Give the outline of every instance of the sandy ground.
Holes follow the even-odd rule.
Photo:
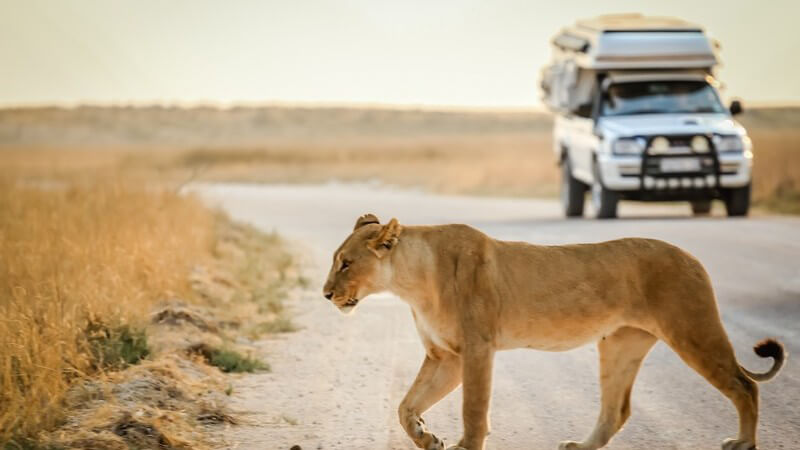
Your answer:
[[[456,197],[386,189],[368,185],[286,186],[233,185],[196,185],[191,188],[228,211],[235,219],[247,221],[265,230],[276,230],[308,249],[313,283],[321,286],[332,252],[349,232],[358,214],[373,212],[385,220],[393,216],[408,224],[466,222],[497,238],[547,244],[598,241],[626,236],[643,236],[664,239],[689,250],[703,261],[712,277],[725,324],[741,363],[752,370],[764,370],[769,364],[753,355],[750,348],[757,340],[771,335],[783,341],[791,355],[800,355],[800,218],[765,217],[735,220],[722,217],[690,218],[688,206],[643,206],[622,204],[620,221],[563,220],[555,201],[545,200]],[[259,342],[259,348],[272,367],[272,373],[242,375],[234,381],[233,407],[240,411],[246,423],[227,429],[228,449],[288,449],[295,444],[307,449],[414,449],[397,422],[395,410],[414,377],[424,354],[406,304],[389,294],[370,297],[350,316],[344,317],[319,295],[296,302],[296,321],[304,328],[297,333]],[[589,346],[560,354],[517,349],[496,355],[489,449],[554,449],[562,439],[581,439],[593,428],[599,403],[595,346]],[[683,449],[718,448],[722,439],[736,435],[736,417],[733,405],[660,342],[648,356],[634,388],[632,417],[608,449]],[[800,447],[800,366],[791,358],[777,379],[761,386],[761,449],[788,449]],[[425,414],[427,425],[450,444],[460,439],[461,390],[457,390]]]

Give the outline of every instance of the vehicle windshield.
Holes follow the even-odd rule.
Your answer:
[[[721,103],[714,89],[707,83],[703,81],[647,81],[612,84],[604,94],[601,109],[601,115],[606,116],[676,113],[725,113],[726,109]]]

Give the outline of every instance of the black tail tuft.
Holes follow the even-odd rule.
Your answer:
[[[755,381],[761,382],[770,380],[779,372],[784,363],[787,356],[783,345],[774,339],[765,339],[754,346],[754,351],[759,357],[768,358],[773,358],[773,365],[767,372],[761,373],[752,372],[741,366],[740,367],[748,377]]]
[[[779,342],[774,339],[765,339],[755,345],[754,352],[760,357],[765,358],[770,357],[776,360],[783,360],[784,356],[784,350],[783,346]]]

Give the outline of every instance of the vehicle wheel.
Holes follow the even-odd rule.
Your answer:
[[[725,204],[728,216],[747,216],[749,209],[750,201],[751,185],[749,184],[743,187],[728,189],[725,193]]]
[[[562,180],[560,197],[563,209],[567,217],[582,217],[584,209],[585,195],[587,189],[586,185],[573,177],[571,171],[571,166],[568,157],[562,162]]]
[[[712,206],[712,202],[709,200],[704,200],[700,201],[695,201],[691,202],[692,211],[694,215],[707,215],[711,212]]]
[[[594,176],[594,181],[591,188],[591,196],[595,217],[601,219],[617,217],[617,207],[619,198],[616,192],[609,190],[603,185],[601,175],[596,163],[593,168]]]

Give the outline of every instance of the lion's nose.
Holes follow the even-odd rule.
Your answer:
[[[333,291],[331,291],[326,293],[325,292],[324,296],[326,299],[331,300],[334,294]]]

